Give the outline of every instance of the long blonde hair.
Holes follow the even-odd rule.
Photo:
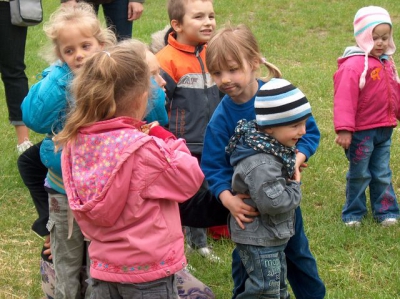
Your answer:
[[[281,78],[283,73],[274,65],[266,61],[261,54],[257,40],[249,28],[242,24],[234,27],[227,23],[224,27],[216,32],[208,43],[206,54],[206,63],[209,73],[212,74],[216,71],[229,68],[228,58],[234,60],[238,65],[240,69],[244,69],[244,59],[255,70],[255,61],[266,66],[268,70],[268,74],[264,77],[259,76],[261,80],[267,82],[272,78]]]
[[[72,94],[76,101],[76,106],[68,116],[64,129],[56,135],[55,140],[58,149],[71,140],[75,140],[79,129],[99,121],[110,119],[114,117],[123,115],[135,117],[144,117],[135,114],[143,105],[142,100],[147,100],[142,96],[150,90],[150,75],[148,66],[146,62],[143,58],[143,49],[138,46],[138,50],[133,42],[130,47],[128,42],[121,45],[117,45],[105,51],[99,52],[95,54],[86,61],[72,82],[71,88]]]
[[[59,55],[59,51],[58,42],[60,31],[71,26],[77,27],[86,33],[92,35],[99,43],[101,45],[106,48],[116,44],[116,36],[112,30],[103,26],[97,17],[93,8],[91,5],[84,2],[80,2],[75,5],[62,5],[50,16],[49,21],[44,24],[43,28],[46,35],[52,43],[53,51],[47,51],[45,59],[52,63]]]

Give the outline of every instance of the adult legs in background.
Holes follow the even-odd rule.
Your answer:
[[[1,78],[4,84],[5,94],[8,110],[10,123],[15,127],[17,138],[17,144],[21,145],[17,152],[21,153],[33,144],[29,140],[29,131],[22,121],[22,113],[20,107],[23,100],[28,92],[28,81],[25,72],[25,48],[27,33],[27,27],[15,26],[11,24],[10,7],[9,2],[0,1],[0,68]]]
[[[128,8],[129,0],[115,0],[110,3],[102,4],[103,9],[105,18],[108,26],[113,26],[113,29],[117,36],[118,40],[128,39],[127,38],[132,38],[133,22],[128,20]]]

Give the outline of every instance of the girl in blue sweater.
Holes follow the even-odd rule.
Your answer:
[[[237,124],[240,119],[255,120],[254,102],[256,93],[260,87],[274,77],[281,78],[281,72],[273,65],[267,62],[261,55],[257,41],[251,31],[242,24],[234,28],[228,26],[218,31],[209,42],[206,55],[206,63],[210,73],[221,92],[226,94],[215,111],[206,130],[201,167],[213,193],[229,211],[240,227],[244,229],[243,222],[252,222],[251,217],[259,214],[253,208],[243,202],[244,194],[233,194],[231,187],[233,169],[225,150]],[[322,299],[325,295],[325,287],[318,274],[316,262],[310,251],[307,238],[305,235],[300,207],[296,211],[295,235],[290,239],[285,250],[287,261],[288,280],[297,299]],[[312,115],[306,122],[306,133],[298,142],[294,177],[300,181],[300,170],[305,161],[316,151],[319,143],[320,133]],[[244,283],[248,276],[236,249],[233,251],[232,274],[234,283],[233,298],[241,298],[240,295],[246,287]],[[266,66],[269,72],[268,77],[256,79],[256,75],[261,64]]]

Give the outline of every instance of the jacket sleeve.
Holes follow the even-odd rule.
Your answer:
[[[334,76],[334,111],[333,109],[334,127],[336,133],[343,130],[351,132],[354,132],[355,128],[355,118],[357,110],[359,94],[359,75],[352,69],[348,67],[341,66]]]
[[[274,215],[285,213],[295,209],[299,206],[301,198],[301,193],[300,184],[296,182],[289,182],[283,177],[281,172],[282,166],[280,163],[275,162],[260,164],[249,172],[244,178],[244,182],[249,188],[251,198],[255,201],[258,211],[262,214]]]
[[[68,67],[52,66],[44,71],[42,80],[31,87],[21,106],[23,116],[23,120],[27,127],[38,133],[44,134],[48,133],[52,133],[55,128],[53,128],[55,122],[61,118],[67,108],[66,89],[70,81],[70,73]]]
[[[319,145],[320,139],[320,132],[313,116],[312,116],[307,119],[306,126],[306,134],[300,139],[296,145],[296,148],[307,157],[307,160],[315,153]]]
[[[142,197],[148,199],[163,199],[176,201],[180,203],[185,201],[192,197],[200,188],[204,179],[204,175],[201,170],[197,158],[191,155],[183,139],[176,139],[168,138],[166,143],[162,140],[154,136],[154,140],[158,145],[160,149],[155,151],[155,156],[147,159],[147,171],[153,175],[149,175],[150,180],[146,182],[142,193]],[[150,151],[144,147],[143,150]],[[159,170],[161,166],[161,172]],[[153,173],[159,173],[156,175]]]
[[[233,172],[233,167],[230,165],[229,158],[225,152],[225,148],[228,143],[230,136],[218,127],[218,124],[210,122],[206,129],[201,162],[201,167],[205,175],[212,193],[219,199],[220,193],[226,190],[231,190],[231,184]]]

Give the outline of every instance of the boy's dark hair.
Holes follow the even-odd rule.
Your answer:
[[[173,20],[175,20],[181,23],[183,22],[183,18],[185,14],[185,4],[189,1],[187,0],[168,0],[167,9],[170,22]]]
[[[185,5],[187,5],[191,0],[168,0],[167,9],[170,22],[173,20],[175,20],[182,24],[185,13]],[[213,2],[213,0],[201,0],[204,1],[209,1]]]

